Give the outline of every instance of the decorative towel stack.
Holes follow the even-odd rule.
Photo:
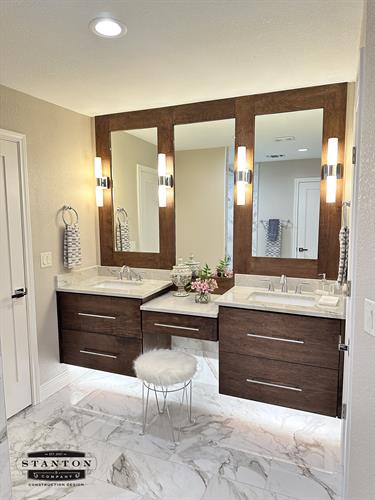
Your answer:
[[[337,280],[338,284],[342,285],[347,282],[348,264],[349,242],[349,226],[343,226],[339,232],[340,254],[339,261],[338,276]]]
[[[64,258],[64,267],[70,269],[81,265],[82,259],[81,252],[80,231],[78,222],[73,224],[65,224],[64,239],[64,246],[63,250]]]
[[[281,256],[281,223],[280,219],[270,219],[265,223],[266,235],[266,248],[265,253],[267,257],[276,257],[276,258]]]

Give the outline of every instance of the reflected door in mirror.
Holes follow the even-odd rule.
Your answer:
[[[320,201],[320,184],[323,114],[323,109],[310,110],[257,116],[255,120],[255,135],[253,201],[252,255],[259,257],[288,258],[317,259],[318,247]]]
[[[192,253],[196,259],[203,266],[207,263],[214,272],[220,260],[225,256],[230,258],[230,269],[232,265],[233,243],[234,151],[235,119],[228,119],[175,126],[175,187],[176,219],[176,245],[177,257],[181,257],[186,261]]]
[[[115,239],[114,243],[115,251],[152,252],[159,253],[159,222],[158,189],[157,156],[158,151],[157,140],[157,128],[134,130],[124,130],[111,132],[112,178],[113,187],[114,229]]]

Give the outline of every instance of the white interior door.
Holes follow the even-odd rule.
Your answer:
[[[320,199],[320,178],[296,179],[295,190],[295,251],[295,257],[305,259],[317,259],[318,249],[319,223]]]
[[[156,169],[141,165],[137,165],[138,197],[138,225],[139,251],[146,252],[159,252],[159,217],[158,194],[158,174]]]
[[[23,231],[22,218],[22,199],[19,143],[0,139],[0,255],[1,269],[0,292],[0,337],[3,362],[3,371],[5,390],[5,399],[8,418],[31,404],[32,400],[28,332],[28,321],[26,300],[21,291],[17,295],[16,290],[26,290]]]

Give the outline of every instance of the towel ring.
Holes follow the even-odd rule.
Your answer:
[[[77,224],[79,220],[78,212],[72,207],[70,206],[65,205],[62,209],[62,218],[65,225],[69,225],[65,218],[65,213],[68,211],[73,211],[76,217],[76,221],[72,224]]]
[[[124,222],[128,219],[128,215],[127,211],[123,208],[117,208],[117,219],[118,223],[121,223],[120,217],[123,216],[123,222]]]

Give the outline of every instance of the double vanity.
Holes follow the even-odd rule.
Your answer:
[[[347,251],[339,246],[339,231],[346,218],[342,216],[347,85],[342,83],[99,116],[95,117],[96,155],[104,176],[97,181],[103,187],[103,205],[99,209],[101,267],[60,275],[57,287],[61,362],[133,376],[133,360],[145,350],[157,347],[170,348],[172,336],[181,336],[219,343],[219,391],[223,394],[334,416],[341,416],[342,355],[338,346],[344,339],[344,298],[334,282],[345,283]],[[190,281],[192,275],[217,279],[221,294],[207,304],[196,304],[193,296],[175,298],[169,273],[181,256]],[[333,171],[337,173],[334,185],[326,180]]]
[[[337,350],[344,331],[344,297],[337,297],[337,306],[318,306],[322,295],[312,292],[319,282],[315,279],[309,282],[310,292],[294,293],[266,292],[261,277],[240,275],[236,276],[236,285],[223,295],[213,296],[208,304],[195,304],[193,293],[186,297],[174,297],[167,271],[158,271],[159,279],[147,279],[147,271],[139,271],[145,276],[142,281],[118,279],[106,268],[97,267],[82,273],[78,272],[58,277],[57,291],[61,362],[126,375],[133,375],[133,360],[146,349],[158,347],[170,347],[172,335],[219,342],[219,393],[333,416],[341,416],[342,354]]]

